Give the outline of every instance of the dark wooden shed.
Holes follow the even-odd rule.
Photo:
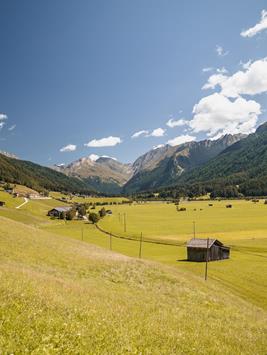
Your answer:
[[[208,248],[208,261],[211,261],[227,259],[230,257],[230,248],[222,244],[219,240],[215,239],[208,239],[210,240],[204,239],[195,238],[190,240],[187,244],[187,257],[188,261],[193,261],[202,262],[206,261],[207,255],[207,246]]]

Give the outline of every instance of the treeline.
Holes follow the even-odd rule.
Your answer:
[[[47,191],[62,191],[85,194],[92,193],[93,189],[91,189],[82,181],[78,179],[69,177],[61,173],[54,170],[31,162],[10,158],[0,154],[0,181],[17,184],[20,184],[28,187],[40,192]]]
[[[183,197],[192,198],[197,198],[209,194],[211,198],[235,198],[267,196],[267,177],[257,178],[242,181],[237,178],[221,179],[193,184],[186,184],[166,187],[155,191],[148,191],[132,195],[131,197],[136,200],[170,200]]]

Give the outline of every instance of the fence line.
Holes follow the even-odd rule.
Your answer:
[[[186,246],[186,242],[182,243],[173,243],[164,241],[149,239],[147,239],[143,237],[142,242],[146,243],[162,245],[169,246],[180,247],[184,247]],[[140,242],[140,239],[134,237],[128,236],[120,236],[113,233],[107,231],[95,224],[96,228],[101,232],[107,235],[108,236],[112,235],[111,236],[116,238],[119,239],[129,240],[131,241]],[[247,254],[264,258],[267,258],[266,256],[250,252],[240,250],[237,246],[229,245],[232,250],[235,251],[239,252],[243,254]]]
[[[144,238],[143,237],[142,242],[153,244],[156,244],[170,246],[180,247],[184,247],[186,244],[186,242],[177,244],[178,243],[173,243],[164,241],[149,239]],[[101,232],[107,235],[113,235],[111,236],[120,239],[128,240],[137,242],[141,241],[139,239],[134,237],[128,236],[120,236],[109,232],[98,226],[100,225],[96,224],[95,223],[96,228]]]

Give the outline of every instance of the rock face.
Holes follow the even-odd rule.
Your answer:
[[[76,177],[83,180],[93,187],[97,190],[106,193],[119,193],[122,187],[131,177],[133,173],[131,164],[124,164],[119,162],[112,158],[106,157],[101,157],[95,160],[89,157],[84,157],[65,166],[64,165],[53,167],[57,170],[69,176]]]
[[[134,173],[131,179],[124,185],[124,191],[128,193],[151,189],[174,184],[183,172],[188,171],[205,163],[218,155],[227,148],[246,136],[242,135],[226,135],[217,140],[206,140],[198,142],[191,142],[172,147],[170,146],[166,146],[150,151],[136,160],[133,165],[133,169]]]

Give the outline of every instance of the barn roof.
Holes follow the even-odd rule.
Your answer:
[[[187,242],[187,247],[194,248],[207,248],[207,239],[194,238]],[[208,248],[212,248],[210,247],[214,244],[221,246],[224,245],[221,242],[216,239],[209,238]]]
[[[64,206],[62,207],[56,207],[51,210],[52,211],[57,210],[55,211],[62,212],[67,212],[73,208],[69,206]]]

